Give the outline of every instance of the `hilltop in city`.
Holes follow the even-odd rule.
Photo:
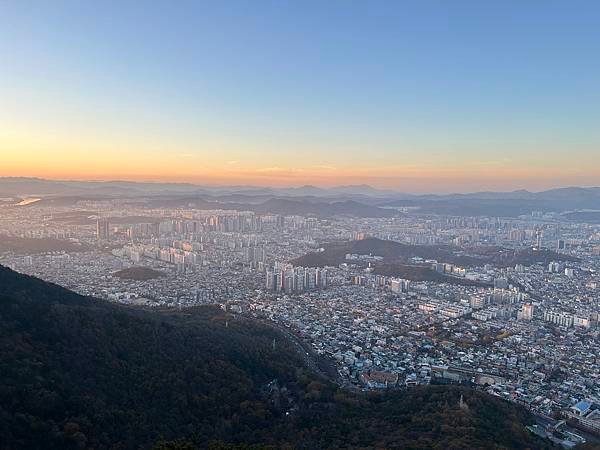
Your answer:
[[[552,261],[575,261],[576,258],[545,249],[524,248],[516,250],[493,246],[478,246],[469,248],[455,247],[444,245],[411,245],[389,240],[374,238],[326,243],[322,245],[321,251],[308,253],[292,260],[292,264],[305,267],[314,267],[337,266],[343,263],[366,264],[366,262],[345,260],[348,254],[379,256],[382,259],[370,263],[376,273],[400,277],[415,281],[428,281],[445,282],[457,284],[478,284],[459,278],[446,276],[435,271],[427,261],[434,261],[459,265],[465,267],[482,266],[486,264],[492,264],[502,267],[513,267],[517,264],[529,265],[539,263],[546,265]]]
[[[112,274],[114,277],[138,281],[145,281],[155,279],[166,275],[162,272],[148,267],[138,266],[134,266],[132,267],[120,270]]]
[[[0,266],[0,449],[39,448],[170,448],[165,442],[176,441],[187,448],[246,444],[275,448],[400,448],[429,449],[550,448],[524,429],[533,420],[524,410],[475,390],[459,387],[428,386],[402,391],[367,395],[342,389],[306,363],[313,356],[298,351],[298,344],[267,324],[232,315],[217,307],[198,307],[184,311],[142,309],[118,305],[80,295],[32,277],[21,275]]]

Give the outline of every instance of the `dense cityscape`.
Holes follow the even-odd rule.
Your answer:
[[[0,450],[231,450],[235,449],[600,450],[600,57],[600,1],[567,2],[279,1],[82,2],[5,0],[0,2],[0,259]]]
[[[473,385],[503,399],[527,406],[545,425],[552,424],[560,439],[539,427],[531,430],[564,442],[578,443],[600,432],[600,341],[599,337],[600,269],[600,225],[569,221],[557,213],[536,212],[511,218],[431,215],[405,208],[395,208],[391,217],[378,218],[257,213],[250,211],[147,206],[118,199],[77,201],[61,206],[33,198],[2,206],[0,218],[0,265],[59,284],[82,294],[131,305],[180,308],[213,303],[232,313],[268,320],[285,329],[315,356],[333,366],[337,382],[352,389],[406,389],[416,385],[458,383]],[[580,429],[562,429],[566,421]]]

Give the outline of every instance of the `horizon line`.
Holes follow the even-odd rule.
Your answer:
[[[119,179],[108,178],[104,179],[100,178],[57,178],[34,176],[4,176],[0,175],[0,181],[5,180],[32,180],[48,182],[65,183],[121,183],[163,185],[184,185],[201,188],[241,188],[264,189],[280,190],[309,188],[320,189],[326,191],[332,191],[343,188],[364,188],[392,194],[417,195],[463,195],[489,193],[513,193],[517,192],[540,193],[553,190],[566,189],[600,189],[600,185],[561,185],[539,190],[532,190],[523,188],[519,188],[506,190],[484,190],[458,191],[430,192],[420,192],[402,191],[388,187],[378,187],[368,183],[346,184],[342,184],[330,186],[307,183],[303,184],[282,186],[263,184],[230,184],[208,183],[201,184],[190,181],[160,180],[123,178]]]

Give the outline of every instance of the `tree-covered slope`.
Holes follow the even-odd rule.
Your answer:
[[[407,448],[539,448],[543,444],[533,439],[522,427],[529,417],[522,410],[473,390],[432,386],[404,392],[368,396],[342,390],[306,369],[301,356],[282,334],[266,325],[228,315],[218,308],[204,307],[188,311],[153,311],[131,308],[83,297],[59,287],[0,267],[0,449],[41,448],[151,448],[161,441],[185,440],[195,447],[248,444],[278,448],[400,447]],[[460,409],[457,402],[462,393],[468,407]]]

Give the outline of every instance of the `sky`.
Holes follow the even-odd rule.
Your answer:
[[[34,176],[56,179],[112,179],[276,186],[367,184],[407,192],[458,192],[600,185],[600,2],[539,0],[490,2],[482,1],[353,1],[347,0],[307,1],[70,1],[0,0],[0,176]]]

